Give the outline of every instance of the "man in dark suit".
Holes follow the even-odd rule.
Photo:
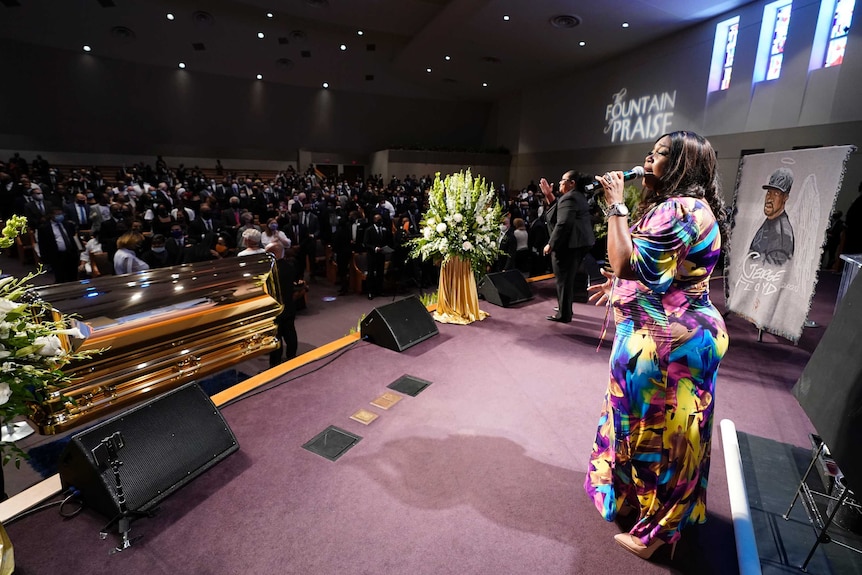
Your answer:
[[[191,238],[187,235],[186,230],[182,224],[176,223],[172,223],[170,230],[170,237],[166,238],[165,247],[167,254],[167,265],[171,266],[183,264],[191,260],[190,253],[195,245]]]
[[[351,223],[347,217],[341,217],[338,221],[336,228],[332,235],[332,244],[337,266],[337,276],[340,287],[338,295],[347,295],[349,287],[349,273],[353,252],[351,242]]]
[[[218,234],[221,230],[222,224],[222,220],[215,218],[211,206],[205,203],[200,207],[198,216],[189,225],[189,234],[195,237],[195,239],[201,239],[206,235],[212,233]]]
[[[306,227],[300,223],[298,208],[290,217],[289,224],[285,225],[279,224],[291,242],[291,249],[290,251],[293,255],[293,264],[297,279],[304,279],[306,266],[305,264],[308,252],[308,243],[309,235]]]
[[[369,222],[363,217],[361,215],[359,211],[351,211],[349,214],[349,239],[352,252],[360,253],[365,251],[364,240],[365,231],[369,226]]]
[[[301,250],[304,255],[303,268],[308,267],[311,276],[314,273],[313,262],[317,252],[317,240],[320,235],[320,228],[318,216],[313,212],[311,203],[306,202],[298,214],[300,226],[305,229],[305,235],[301,241]]]
[[[531,275],[537,276],[546,274],[551,266],[550,257],[542,253],[550,237],[548,230],[547,224],[544,217],[537,217],[529,227],[528,236],[528,243],[533,256],[531,263]]]
[[[54,274],[56,283],[68,282],[77,280],[80,251],[75,240],[75,225],[65,220],[62,207],[57,205],[51,207],[49,211],[49,219],[40,225],[38,229],[38,240],[41,260],[50,266]]]
[[[110,204],[110,218],[102,221],[99,229],[100,239],[103,249],[112,261],[117,249],[116,244],[118,238],[131,229],[131,216],[130,209],[125,208],[122,204],[115,202]]]
[[[368,276],[367,280],[368,292],[368,299],[373,299],[375,295],[379,295],[383,292],[386,252],[391,251],[392,237],[391,231],[383,225],[383,216],[379,213],[374,215],[373,224],[365,230],[363,242],[368,254]]]
[[[29,197],[25,194],[26,203],[24,206],[24,214],[28,221],[28,226],[32,229],[38,229],[41,224],[50,216],[51,206],[45,199],[41,189],[37,187],[27,190]]]
[[[319,217],[312,211],[312,207],[310,203],[305,203],[302,208],[302,210],[299,214],[299,222],[306,227],[307,233],[315,239],[319,237],[320,233]]]
[[[292,359],[297,356],[298,338],[295,326],[296,306],[294,299],[294,284],[296,280],[294,266],[285,258],[284,247],[280,242],[274,242],[266,246],[266,251],[272,254],[275,260],[274,265],[278,282],[277,289],[278,301],[283,305],[283,309],[275,319],[279,347],[270,353],[269,364],[270,368],[275,367],[283,361]]]
[[[543,251],[544,255],[551,254],[552,264],[557,290],[558,310],[555,315],[547,316],[547,320],[564,323],[572,322],[572,305],[576,288],[576,276],[584,257],[595,242],[588,201],[583,191],[585,179],[576,172],[571,170],[564,173],[559,184],[561,195],[555,201],[550,184],[543,177],[540,182],[541,191],[550,205],[544,215],[547,223],[550,237]],[[576,289],[580,292],[586,292],[586,281]]]
[[[90,214],[90,207],[87,203],[86,195],[82,193],[78,193],[72,202],[64,204],[63,208],[65,219],[75,224],[79,231],[90,232],[92,225]]]

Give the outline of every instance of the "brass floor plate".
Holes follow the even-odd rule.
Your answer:
[[[357,421],[365,425],[369,424],[379,417],[378,415],[365,409],[361,409],[356,412],[350,416],[350,419]]]
[[[387,392],[370,402],[372,406],[373,405],[382,409],[387,410],[394,405],[399,402],[402,398],[401,396],[394,393]]]

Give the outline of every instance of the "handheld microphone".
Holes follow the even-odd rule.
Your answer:
[[[623,178],[625,181],[633,179],[637,177],[642,177],[645,173],[642,166],[634,166],[631,170],[623,172]],[[601,190],[601,183],[597,181],[593,181],[592,183],[585,186],[585,192],[592,192],[597,190]]]

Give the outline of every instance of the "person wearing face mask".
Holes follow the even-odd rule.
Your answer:
[[[364,244],[368,254],[368,272],[367,283],[369,300],[383,293],[383,287],[386,256],[392,253],[392,232],[384,224],[383,216],[377,212],[373,219],[373,224],[366,229],[364,237]]]
[[[45,199],[41,189],[37,188],[33,188],[29,196],[29,200],[25,205],[24,214],[28,221],[28,226],[32,229],[37,229],[42,222],[45,221],[50,214],[51,207]]]
[[[168,255],[167,261],[169,266],[178,265],[186,262],[186,250],[192,246],[181,223],[174,223],[170,229],[170,234],[165,244]]]
[[[240,205],[240,201],[238,197],[231,197],[229,201],[229,205],[228,209],[223,210],[221,214],[222,222],[222,228],[230,235],[227,237],[235,237],[239,229],[242,225],[242,219],[241,221],[242,211]]]
[[[168,266],[168,255],[166,247],[166,237],[161,234],[157,234],[152,237],[149,249],[141,255],[141,259],[149,265],[150,269],[162,268]]]
[[[497,239],[499,251],[497,259],[492,265],[492,271],[496,272],[500,272],[504,270],[509,257],[514,255],[514,248],[516,244],[514,237],[514,228],[511,224],[512,219],[511,214],[506,214],[501,222],[500,227],[499,235]]]
[[[320,218],[313,212],[311,203],[305,203],[302,208],[301,212],[299,214],[299,221],[306,228],[309,238],[316,239],[320,234]]]
[[[236,250],[230,247],[229,243],[228,238],[225,234],[220,234],[217,236],[216,243],[214,249],[218,255],[218,256],[222,258],[229,257],[236,255]]]
[[[364,238],[365,231],[370,224],[359,209],[349,211],[348,217],[349,227],[349,239],[351,251],[358,253],[365,253]]]
[[[352,259],[351,229],[352,223],[349,218],[343,217],[338,220],[336,228],[332,235],[332,246],[337,268],[337,282],[340,287],[337,295],[347,295],[349,287],[349,272]]]
[[[156,202],[145,212],[144,218],[145,222],[149,222],[149,227],[154,234],[161,234],[166,236],[170,235],[170,229],[174,222],[170,214],[168,207],[164,204]]]
[[[132,217],[130,225],[130,231],[141,234],[144,239],[144,243],[139,246],[139,255],[145,250],[149,248],[150,239],[152,234],[145,231],[145,224],[141,217]]]
[[[209,233],[217,234],[221,231],[222,221],[214,217],[214,213],[212,208],[207,202],[201,204],[199,211],[199,216],[194,219],[189,226],[190,230],[190,234],[200,238]]]
[[[281,243],[285,250],[290,248],[292,244],[291,240],[284,232],[279,229],[279,225],[276,218],[270,218],[267,222],[266,228],[262,231],[261,240],[261,244],[265,246],[271,243],[276,242]]]
[[[64,212],[65,218],[75,224],[79,232],[89,232],[93,226],[90,217],[90,211],[84,193],[77,193],[73,201],[64,205]]]
[[[186,205],[188,201],[188,195],[182,187],[182,193],[174,203],[174,207],[170,211],[172,218],[176,221],[193,222],[196,218],[194,210]]]
[[[294,205],[294,211],[291,215],[289,224],[285,232],[293,247],[288,257],[292,257],[298,279],[303,279],[306,267],[305,265],[307,254],[306,247],[306,241],[309,235],[306,227],[300,221],[298,206]]]
[[[103,247],[111,260],[116,250],[116,243],[119,237],[125,233],[131,230],[131,219],[130,212],[127,211],[123,204],[115,202],[110,204],[110,218],[101,222],[99,231]]]
[[[102,222],[109,220],[111,217],[111,211],[108,194],[103,192],[95,195],[95,203],[91,204],[91,219],[93,223],[93,230],[97,231],[100,229]]]
[[[62,208],[58,206],[52,206],[49,211],[48,219],[38,227],[38,243],[42,262],[51,267],[56,284],[78,280],[78,267],[80,259],[80,252],[79,241],[76,235],[74,224],[65,220]]]
[[[172,208],[174,203],[174,199],[170,191],[166,182],[163,181],[158,184],[157,191],[156,199],[161,203],[165,205],[170,209]]]

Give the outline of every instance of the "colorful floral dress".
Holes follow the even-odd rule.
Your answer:
[[[616,334],[610,360],[610,382],[604,401],[584,487],[605,519],[611,522],[624,501],[641,511],[638,522],[630,532],[647,545],[655,536],[668,543],[676,541],[684,525],[704,522],[717,370],[729,342],[723,318],[710,301],[708,281],[718,260],[721,243],[719,228],[706,201],[678,196],[655,206],[631,229],[633,244],[631,264],[640,281],[618,280],[611,297],[616,323]]]

